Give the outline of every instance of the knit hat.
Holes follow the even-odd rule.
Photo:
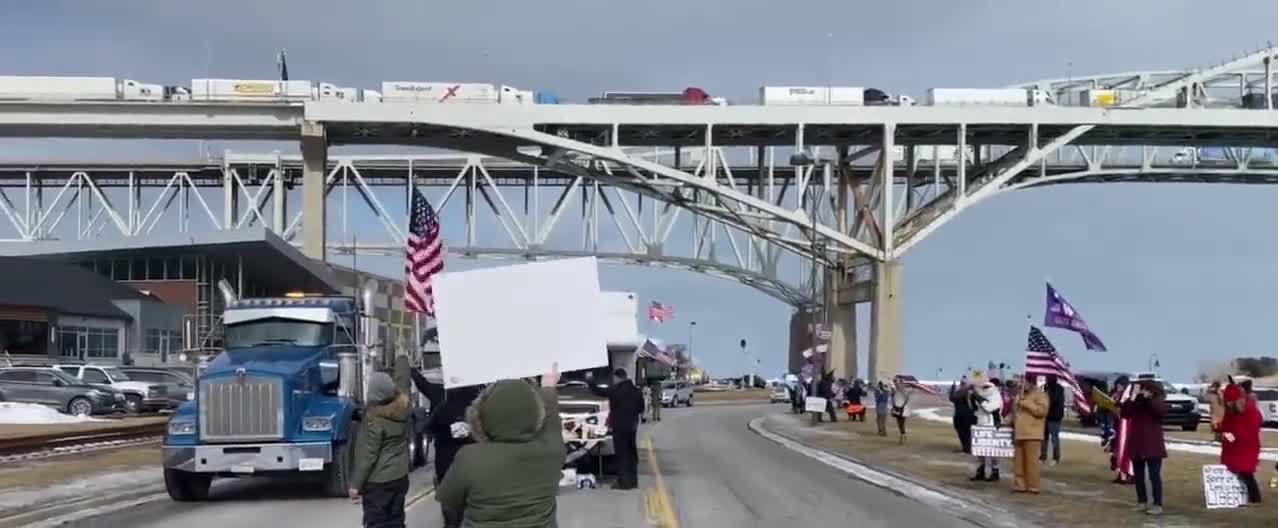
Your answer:
[[[1244,397],[1244,392],[1237,384],[1229,384],[1224,391],[1224,400],[1227,402],[1231,402],[1239,400]]]
[[[370,404],[379,405],[394,399],[398,394],[398,388],[388,373],[378,371],[374,373],[369,379],[368,392],[368,399]]]

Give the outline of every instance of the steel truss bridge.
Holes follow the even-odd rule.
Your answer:
[[[390,104],[0,103],[0,136],[296,140],[301,156],[228,155],[218,161],[175,165],[17,164],[0,167],[0,209],[16,239],[32,241],[53,237],[144,236],[158,229],[192,230],[191,219],[203,217],[211,229],[233,229],[260,223],[299,243],[306,253],[390,253],[402,247],[407,190],[433,186],[427,194],[453,223],[452,206],[465,218],[464,239],[447,241],[457,255],[521,258],[595,254],[609,260],[685,268],[735,279],[801,308],[825,299],[840,307],[872,300],[870,377],[894,372],[900,355],[899,258],[966,208],[1006,191],[1053,184],[1117,182],[1275,183],[1278,179],[1278,114],[1264,109],[1218,108],[1226,94],[1273,93],[1272,48],[1190,72],[1140,72],[1030,82],[1069,102],[1083,88],[1132,88],[1144,91],[1116,107],[853,107]],[[364,203],[382,232],[330,237],[335,189]],[[328,156],[330,145],[402,145],[442,149],[460,154],[417,156]],[[855,330],[840,335],[847,316],[835,313],[835,351],[855,341]],[[580,239],[560,235],[569,208],[578,209]],[[337,212],[344,220],[352,214],[345,199]],[[74,206],[78,216],[74,229],[65,219]],[[1201,156],[1203,147],[1218,149],[1220,156]],[[479,234],[484,225],[501,238]]]

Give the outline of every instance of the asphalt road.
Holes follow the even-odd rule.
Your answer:
[[[892,492],[853,479],[814,460],[790,451],[749,431],[747,424],[751,418],[783,410],[780,405],[750,405],[742,406],[709,406],[664,410],[662,422],[641,432],[641,491],[565,490],[559,499],[559,519],[561,528],[719,527],[781,527],[790,525],[879,527],[924,526],[940,528],[973,526]],[[84,527],[222,528],[228,526],[263,526],[360,527],[360,510],[346,499],[318,498],[317,489],[289,481],[216,481],[212,500],[202,504],[177,503],[162,499],[72,524]],[[408,508],[408,527],[440,528],[438,505],[430,495],[430,470],[415,471],[409,497],[419,499]],[[653,454],[660,476],[651,471]],[[662,517],[675,517],[676,525]]]

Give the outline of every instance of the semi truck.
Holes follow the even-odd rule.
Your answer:
[[[523,90],[510,86],[479,83],[390,81],[382,83],[382,102],[451,103],[558,104],[558,97],[551,93]]]
[[[223,332],[220,352],[199,364],[195,399],[179,406],[168,424],[162,445],[164,482],[170,498],[179,501],[207,500],[213,478],[254,476],[307,475],[319,476],[328,495],[345,496],[353,463],[353,445],[362,420],[360,408],[365,399],[366,378],[388,354],[376,340],[378,323],[372,313],[376,285],[366,286],[361,299],[348,296],[316,296],[297,293],[275,298],[229,299],[221,320]]]
[[[970,105],[991,106],[1024,107],[1051,105],[1056,105],[1053,96],[1047,90],[1014,88],[1002,89],[939,88],[932,88],[927,91],[926,104],[930,106],[966,106]]]
[[[65,77],[43,76],[0,76],[0,100],[57,100],[80,101],[145,101],[184,100],[189,98],[189,91],[185,88],[143,83],[134,80],[109,77]]]
[[[616,104],[639,105],[714,105],[723,106],[727,104],[726,98],[718,97],[713,97],[703,89],[695,87],[689,87],[680,92],[645,92],[611,91],[604,92],[600,97],[587,99],[589,104]]]
[[[760,88],[760,104],[767,106],[912,106],[915,100],[905,95],[893,95],[876,88],[837,86],[765,86]]]

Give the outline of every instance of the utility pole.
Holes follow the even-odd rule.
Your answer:
[[[692,382],[692,369],[694,368],[693,355],[693,349],[694,331],[697,324],[696,321],[689,321],[689,334],[687,351],[688,357],[688,369],[687,376],[690,383]]]

